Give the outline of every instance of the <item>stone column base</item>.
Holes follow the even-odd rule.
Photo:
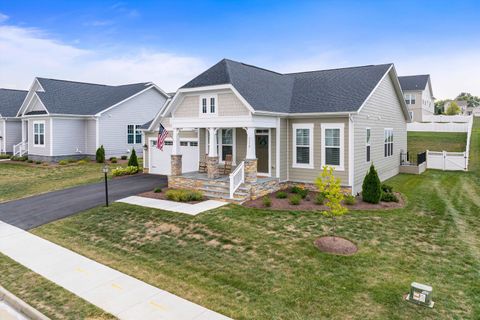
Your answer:
[[[257,159],[246,159],[244,160],[245,164],[245,183],[248,184],[256,183],[257,181]]]
[[[182,174],[182,155],[171,155],[171,175],[176,176],[178,176]]]
[[[210,179],[215,179],[219,177],[220,177],[219,168],[218,169],[219,160],[218,156],[216,157],[207,157],[207,177]]]

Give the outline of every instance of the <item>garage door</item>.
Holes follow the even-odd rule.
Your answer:
[[[155,147],[156,140],[151,140],[149,151],[149,167],[150,165],[149,172],[153,174],[171,175],[171,164],[172,140],[166,140],[162,151]],[[182,172],[198,171],[199,152],[197,140],[180,140],[180,152],[182,155]]]

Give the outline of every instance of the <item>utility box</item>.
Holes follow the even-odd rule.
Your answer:
[[[406,300],[413,303],[427,307],[433,308],[434,303],[432,300],[432,287],[430,286],[414,282],[412,282],[409,294],[407,296]]]

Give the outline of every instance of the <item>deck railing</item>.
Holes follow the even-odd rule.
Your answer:
[[[26,153],[28,152],[28,145],[26,141],[23,141],[13,146],[13,156],[22,156]]]
[[[230,182],[230,199],[233,199],[235,191],[237,190],[242,183],[244,183],[245,179],[244,161],[242,161],[229,176]]]

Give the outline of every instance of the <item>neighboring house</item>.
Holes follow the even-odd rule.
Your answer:
[[[415,122],[423,122],[423,115],[433,115],[435,111],[434,102],[434,98],[432,88],[430,75],[413,75],[411,76],[402,76],[398,77],[401,86],[404,94],[404,98],[408,108],[411,119]]]
[[[4,154],[6,153],[11,154],[13,151],[13,146],[17,144],[21,141],[21,119],[16,116],[27,94],[27,90],[0,89],[0,154]]]
[[[153,173],[169,173],[169,186],[200,189],[209,194],[223,192],[233,194],[236,199],[255,197],[291,183],[313,184],[325,165],[332,166],[343,187],[354,193],[360,192],[363,180],[371,164],[375,165],[382,181],[399,173],[400,151],[407,152],[407,135],[406,126],[409,116],[393,64],[376,65],[317,71],[283,74],[242,63],[224,59],[180,88],[169,102],[152,121],[144,126],[148,148],[145,152],[145,168]],[[169,147],[162,152],[155,147],[158,128],[160,122],[170,130]],[[219,176],[218,165],[222,164],[228,154],[232,155],[235,169],[231,176]],[[199,160],[207,153],[207,174],[197,174]]]
[[[33,83],[17,115],[22,118],[22,141],[18,148],[23,153],[28,153],[29,159],[45,161],[56,161],[67,158],[73,158],[94,157],[97,148],[103,144],[107,157],[114,156],[128,155],[133,149],[141,153],[143,145],[142,136],[139,127],[154,116],[167,99],[168,95],[155,85],[151,83],[141,83],[113,86],[52,79],[36,78]]]
[[[460,110],[460,115],[472,115],[473,113],[473,108],[469,107],[468,106],[468,102],[464,100],[455,100],[454,102],[458,105],[461,111]],[[446,101],[443,109],[445,113],[452,102],[452,101]]]

